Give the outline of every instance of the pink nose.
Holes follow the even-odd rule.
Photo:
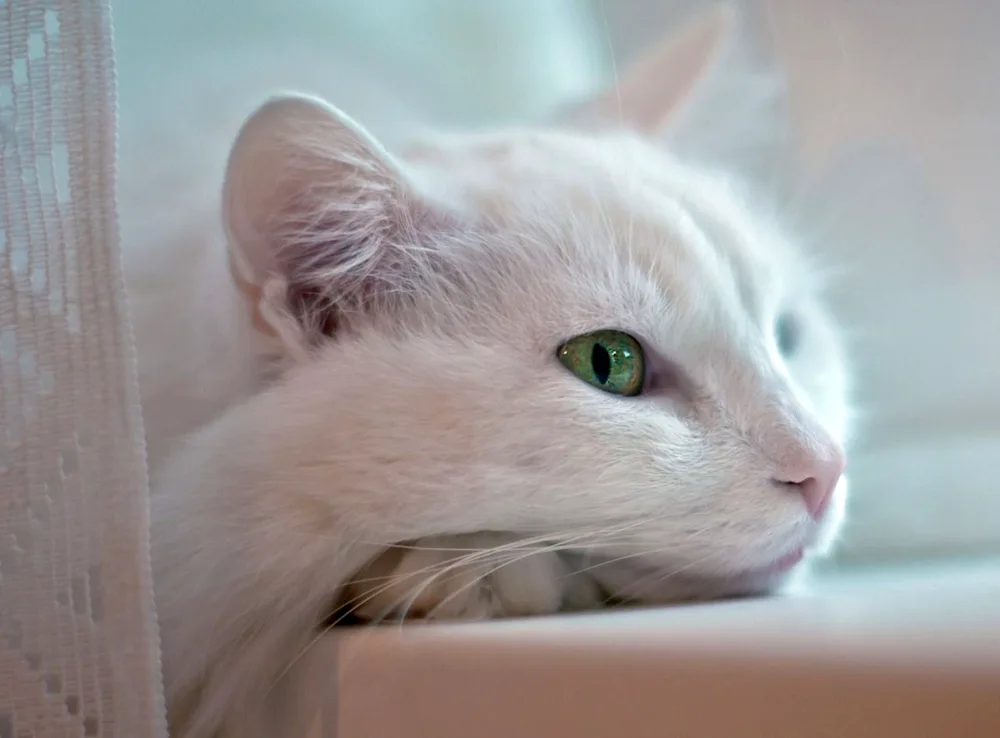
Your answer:
[[[811,516],[818,521],[824,516],[834,491],[843,473],[845,466],[845,454],[839,446],[833,445],[823,456],[811,455],[778,471],[774,478],[776,482],[792,488],[801,495]]]

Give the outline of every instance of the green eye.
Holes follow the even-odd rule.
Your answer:
[[[622,331],[602,330],[572,338],[559,348],[557,354],[562,364],[580,379],[611,394],[633,396],[642,392],[645,376],[645,365],[642,347],[636,339]]]

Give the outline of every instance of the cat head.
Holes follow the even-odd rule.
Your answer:
[[[240,451],[255,457],[252,484],[280,496],[282,518],[298,529],[386,544],[428,536],[490,530],[535,537],[615,563],[597,574],[611,594],[650,600],[757,591],[779,583],[799,560],[825,548],[841,523],[845,503],[846,370],[834,326],[819,300],[815,274],[775,221],[750,206],[734,182],[670,154],[670,131],[726,44],[734,18],[720,10],[638,61],[609,95],[573,109],[560,125],[428,138],[392,155],[344,113],[315,98],[293,95],[272,99],[248,118],[231,152],[223,195],[233,277],[261,334],[286,363],[280,378],[241,425],[263,428]]]

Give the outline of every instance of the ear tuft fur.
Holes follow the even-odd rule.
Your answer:
[[[239,133],[230,153],[223,193],[223,211],[234,281],[251,303],[258,328],[288,344],[305,344],[336,333],[351,313],[371,311],[402,291],[413,287],[420,270],[421,250],[434,208],[418,193],[403,167],[355,121],[323,101],[303,95],[286,95],[270,100],[251,114]]]

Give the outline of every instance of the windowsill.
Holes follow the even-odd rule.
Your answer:
[[[313,656],[326,663],[337,662],[339,688],[327,735],[339,738],[472,738],[612,738],[716,737],[819,738],[826,736],[1000,737],[1000,560],[828,576],[807,594],[694,606],[475,624],[356,631],[327,639]]]

